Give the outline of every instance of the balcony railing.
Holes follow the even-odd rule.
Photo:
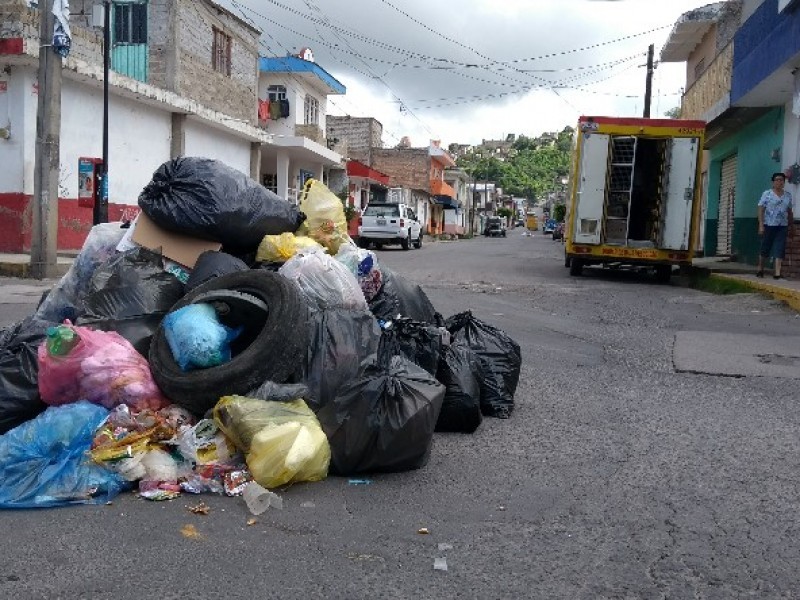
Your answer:
[[[700,77],[687,89],[683,96],[680,116],[684,119],[698,119],[710,122],[730,107],[730,99],[733,51],[733,42],[731,41],[715,58]]]
[[[295,136],[304,137],[319,144],[325,145],[325,137],[321,128],[316,125],[301,125],[295,125]]]

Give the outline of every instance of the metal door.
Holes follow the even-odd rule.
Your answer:
[[[668,170],[666,176],[666,186],[663,197],[661,237],[661,248],[676,250],[689,250],[692,217],[695,192],[695,182],[699,147],[698,138],[673,138],[671,142],[668,157]]]
[[[573,239],[575,243],[600,244],[602,223],[606,192],[609,149],[609,136],[604,134],[587,134],[583,139],[578,187],[576,200],[577,204],[574,225],[574,235]]]
[[[732,252],[732,244],[734,221],[735,193],[737,174],[737,154],[722,161],[720,189],[716,255],[721,256],[730,256]]]

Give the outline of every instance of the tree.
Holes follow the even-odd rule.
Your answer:
[[[553,207],[553,218],[558,222],[564,221],[566,213],[566,206],[563,204],[558,204]]]
[[[680,119],[681,107],[674,107],[670,109],[666,111],[665,110],[664,116],[671,119]]]

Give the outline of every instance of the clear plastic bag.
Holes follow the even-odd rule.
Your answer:
[[[307,235],[326,247],[331,255],[336,255],[341,245],[345,243],[353,243],[349,237],[343,202],[320,181],[310,178],[305,185],[299,207],[301,212],[306,215],[306,220],[302,225],[299,231],[302,235]]]
[[[89,233],[83,247],[70,268],[42,302],[35,313],[36,319],[61,322],[67,319],[74,321],[85,312],[84,299],[89,290],[89,286],[94,272],[99,266],[116,253],[116,248],[128,229],[121,229],[121,223],[105,223],[94,226]]]
[[[231,358],[231,349],[230,344],[241,333],[241,329],[232,329],[220,323],[215,310],[210,304],[199,303],[187,306],[167,315],[163,323],[165,336],[176,362],[183,371],[216,366],[229,362]]]
[[[347,267],[332,257],[321,252],[301,252],[287,262],[284,266],[279,269],[280,274],[297,282],[301,289],[313,308],[320,309],[345,308],[350,309],[367,309],[367,304],[357,280]]]
[[[153,380],[148,363],[126,339],[114,332],[97,331],[87,328],[68,324],[58,327],[70,329],[77,338],[58,354],[49,340],[38,347],[39,368],[39,389],[42,400],[49,405],[62,405],[85,399],[92,403],[101,405],[109,409],[123,403],[138,411],[148,409],[158,411],[169,404]]]
[[[330,449],[327,439],[314,414],[302,400],[287,402],[274,402],[236,396],[229,396],[221,399],[214,409],[214,418],[220,428],[246,455],[248,468],[255,481],[266,488],[274,488],[291,482],[316,481],[326,478],[330,461]]]
[[[279,235],[266,235],[257,249],[256,260],[260,262],[284,263],[301,251],[316,250],[324,250],[324,248],[316,241],[310,237],[304,236],[297,236],[292,233],[283,233]]]
[[[51,407],[34,419],[23,424],[0,437],[0,508],[34,508],[86,503],[105,503],[118,494],[127,485],[121,476],[92,462],[87,454],[95,431],[107,418],[108,410],[84,401],[66,406]]]
[[[337,253],[335,258],[344,265],[356,276],[366,300],[369,302],[375,297],[381,288],[383,281],[378,262],[377,256],[371,251],[357,247],[355,244],[350,243],[346,244],[342,244]]]

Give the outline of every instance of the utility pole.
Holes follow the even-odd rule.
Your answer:
[[[44,0],[40,6],[37,125],[36,131],[31,251],[30,266],[33,277],[40,279],[57,276],[57,261],[58,202],[59,194],[62,58],[52,48],[55,21],[53,10],[54,0]]]
[[[647,61],[646,90],[645,88],[644,108],[643,117],[646,118],[650,118],[650,112],[652,92],[652,83],[654,68],[654,44],[650,44],[648,48]]]
[[[96,224],[108,222],[108,199],[109,183],[108,179],[109,139],[108,131],[109,127],[109,84],[110,62],[110,49],[111,37],[110,33],[111,11],[111,0],[103,0],[104,23],[103,40],[103,66],[104,70],[103,87],[103,117],[101,186],[93,208],[93,223]]]

